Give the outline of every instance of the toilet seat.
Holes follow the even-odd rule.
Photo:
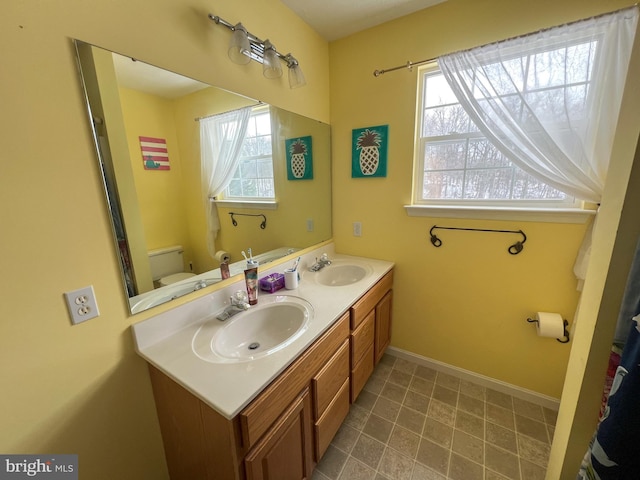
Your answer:
[[[182,272],[169,275],[160,279],[160,286],[166,286],[195,276],[195,273]]]

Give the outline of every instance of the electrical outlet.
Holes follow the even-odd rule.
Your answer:
[[[77,324],[96,317],[99,316],[99,312],[94,292],[92,285],[73,291],[64,294],[72,323]]]
[[[307,225],[307,232],[313,232],[314,230],[314,223],[313,219],[307,219],[306,223]]]
[[[354,222],[353,225],[353,235],[357,237],[363,236],[362,235],[362,226],[361,222]]]

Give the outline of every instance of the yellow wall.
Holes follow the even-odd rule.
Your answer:
[[[0,376],[3,386],[0,398],[0,453],[79,453],[82,479],[167,479],[161,440],[145,364],[134,352],[129,325],[152,315],[144,313],[130,318],[123,293],[118,263],[76,67],[71,38],[77,38],[275,104],[289,110],[328,122],[328,44],[276,0],[245,0],[212,3],[208,0],[156,0],[152,2],[67,0],[3,2],[0,8],[0,106],[0,213],[3,251],[0,314]],[[225,56],[230,32],[214,25],[205,17],[211,10],[232,22],[241,21],[258,35],[269,36],[280,49],[293,51],[303,68],[309,84],[304,89],[289,90],[286,77],[273,82],[262,77],[259,65],[237,66]],[[101,316],[79,326],[71,326],[62,293],[93,284]]]
[[[535,336],[535,328],[524,320],[538,311],[558,312],[571,321],[578,299],[572,268],[586,225],[408,217],[402,206],[411,202],[413,147],[418,76],[417,69],[392,72],[376,78],[372,73],[375,69],[388,68],[491,42],[630,5],[631,1],[551,1],[527,2],[508,0],[452,0],[331,44],[331,119],[333,135],[333,204],[334,237],[337,251],[393,260],[397,265],[394,287],[394,329],[391,345],[559,399],[571,346]],[[388,174],[386,178],[351,179],[351,129],[383,124],[389,124]],[[523,252],[515,257],[505,252],[510,239],[498,235],[469,232],[442,232],[443,247],[436,249],[430,244],[428,232],[432,225],[524,230],[528,238]],[[352,222],[362,222],[362,237],[352,236]]]
[[[182,163],[174,116],[173,101],[127,88],[120,88],[120,97],[136,188],[148,250],[177,245],[189,248],[186,237],[187,225],[184,213],[185,209],[183,197]],[[139,136],[162,138],[166,140],[169,159],[170,170],[166,171],[145,170],[143,164]]]

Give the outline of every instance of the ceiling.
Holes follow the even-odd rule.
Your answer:
[[[324,38],[329,41],[336,40],[366,29],[446,1],[447,0],[280,0],[292,10]]]

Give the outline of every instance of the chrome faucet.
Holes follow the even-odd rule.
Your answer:
[[[246,311],[249,307],[248,299],[246,291],[239,290],[234,293],[230,298],[230,305],[225,308],[221,313],[216,316],[217,319],[221,321],[225,321],[239,313]]]
[[[331,261],[329,259],[327,254],[323,253],[319,259],[316,258],[316,262],[309,268],[309,271],[314,272],[316,272],[320,270],[326,266],[331,265]]]

